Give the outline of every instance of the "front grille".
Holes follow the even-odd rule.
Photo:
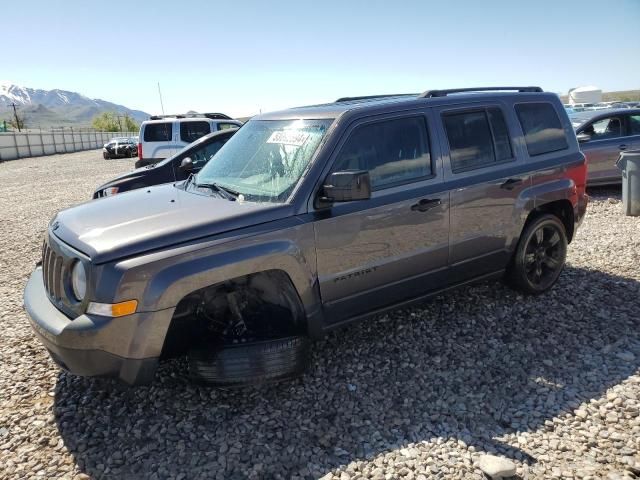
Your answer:
[[[58,301],[62,299],[64,292],[63,281],[64,269],[63,271],[64,258],[53,250],[45,240],[43,248],[42,262],[43,272],[43,278],[46,290],[51,298]]]
[[[82,252],[76,251],[49,232],[45,238],[42,250],[42,266],[43,282],[48,298],[54,306],[70,318],[75,318],[84,313],[88,300],[89,291],[84,301],[78,301],[71,292],[70,283],[71,270],[74,264],[79,261],[83,263],[89,278],[90,272],[90,261]]]

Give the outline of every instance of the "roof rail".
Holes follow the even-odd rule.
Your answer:
[[[372,95],[364,96],[342,97],[334,101],[334,103],[346,102],[350,101],[365,100],[383,98],[391,97],[410,96],[415,96],[418,94],[412,93],[405,93],[401,94],[386,94]]]
[[[166,118],[202,118],[217,119],[232,120],[232,118],[222,113],[187,113],[183,114],[178,114],[154,115],[150,116],[150,120],[158,120]]]
[[[532,86],[527,86],[523,87],[489,87],[467,88],[450,89],[440,90],[428,90],[419,95],[420,98],[424,98],[443,97],[455,93],[472,92],[495,91],[507,91],[530,92],[543,92],[542,87]]]

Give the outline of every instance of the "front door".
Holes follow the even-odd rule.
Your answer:
[[[591,137],[587,142],[581,143],[581,148],[587,158],[588,176],[587,181],[591,184],[614,182],[620,180],[620,171],[616,168],[616,163],[621,151],[630,147],[624,134],[623,115],[615,115],[598,120],[587,125],[578,132],[587,134]]]
[[[640,113],[632,113],[627,116],[628,140],[626,143],[627,144],[626,149],[631,150],[640,150]]]
[[[336,203],[329,209],[316,212],[315,234],[319,283],[327,321],[333,323],[415,297],[440,285],[439,277],[444,276],[448,261],[449,197],[443,186],[443,180],[439,155],[434,156],[425,114],[421,112],[380,119],[374,122],[357,123],[350,128],[333,158],[332,172],[352,169],[369,170],[373,191],[371,199],[361,201]]]
[[[196,173],[202,169],[206,164],[218,151],[230,137],[224,135],[224,137],[211,140],[195,145],[186,151],[177,156],[173,162],[173,167],[175,171],[175,177],[177,181],[186,179],[190,173]],[[193,168],[190,172],[186,172],[179,167],[183,159],[188,157],[192,158]]]

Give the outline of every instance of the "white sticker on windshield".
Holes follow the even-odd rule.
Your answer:
[[[271,135],[267,141],[267,143],[278,144],[290,145],[297,146],[301,146],[305,143],[309,136],[309,133],[303,132],[296,130],[283,130],[279,131],[274,131]]]

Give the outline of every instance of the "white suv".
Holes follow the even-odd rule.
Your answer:
[[[153,116],[147,121],[141,122],[138,147],[138,159],[135,166],[139,167],[157,162],[173,155],[186,146],[207,134],[229,128],[238,128],[243,124],[221,113],[207,113],[203,114],[194,114]]]

